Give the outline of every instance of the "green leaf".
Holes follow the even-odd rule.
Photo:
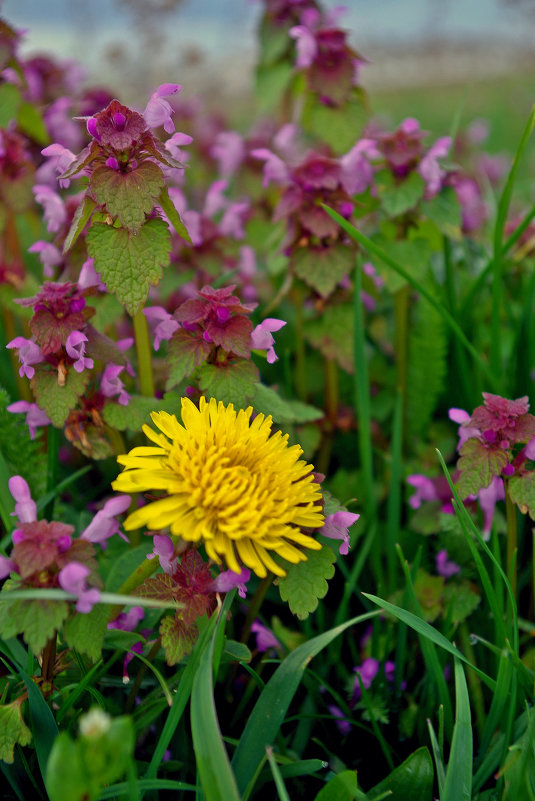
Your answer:
[[[23,720],[21,708],[22,702],[22,698],[17,698],[12,703],[5,705],[0,705],[0,760],[10,764],[14,762],[14,754],[13,752],[16,742],[22,746],[28,745],[32,738],[31,731]]]
[[[50,142],[50,137],[45,125],[41,112],[35,106],[29,102],[23,101],[19,109],[18,118],[18,126],[20,130],[40,145],[44,147]]]
[[[271,415],[275,423],[303,423],[318,420],[322,418],[324,414],[322,410],[299,401],[289,401],[281,398],[277,392],[261,383],[257,383],[253,394],[250,399],[250,403],[256,412],[260,412],[266,415]]]
[[[371,801],[389,791],[388,801],[411,801],[416,798],[420,801],[432,801],[432,797],[434,774],[432,759],[427,747],[421,747],[413,753],[399,766],[392,771],[389,776],[366,793],[366,798]]]
[[[106,166],[95,169],[91,176],[90,183],[90,189],[99,205],[104,206],[109,214],[120,221],[121,225],[135,235],[144,223],[146,215],[152,211],[159,197],[165,182],[162,170],[154,162],[147,160],[140,163],[135,170],[124,173]]]
[[[362,95],[356,91],[351,99],[336,108],[324,105],[314,93],[308,93],[302,119],[302,123],[304,130],[311,133],[330,146],[336,155],[340,155],[346,152],[353,146],[360,136],[367,121],[368,115]]]
[[[343,244],[320,248],[299,248],[292,257],[292,266],[297,276],[314,289],[325,299],[332,293],[343,278],[349,274],[354,266],[355,254],[353,248]]]
[[[391,240],[380,234],[373,237],[373,242],[379,247],[392,259],[398,263],[415,279],[419,281],[423,278],[430,264],[431,250],[429,243],[426,239],[418,238],[411,241],[405,240],[401,241]],[[405,279],[380,258],[376,257],[374,263],[380,275],[384,278],[387,289],[394,293],[406,284]]]
[[[343,624],[327,631],[303,644],[287,656],[267,683],[254,707],[243,732],[232,760],[232,764],[240,793],[244,794],[252,781],[265,755],[265,747],[274,742],[285,717],[288,708],[295,694],[310,660],[348,628],[377,615],[373,611],[351,619]]]
[[[469,698],[465,675],[461,663],[455,658],[455,678],[456,700],[455,722],[449,758],[441,801],[470,801],[472,797],[473,745],[473,740]]]
[[[177,210],[169,196],[167,187],[164,184],[158,199],[158,203],[177,232],[184,240],[190,244],[192,244],[190,236],[184,224],[183,223]]]
[[[465,442],[460,451],[460,458],[457,465],[461,473],[456,483],[459,494],[463,499],[472,494],[477,494],[480,489],[488,487],[494,476],[499,476],[508,461],[507,453],[502,448],[487,446],[475,437],[471,437]]]
[[[82,801],[86,799],[94,799],[99,786],[89,787],[88,778],[85,773],[79,748],[66,731],[59,734],[53,742],[46,770],[46,786],[50,801]]]
[[[166,362],[168,373],[166,384],[167,389],[174,387],[190,375],[197,367],[205,362],[211,351],[211,345],[201,338],[182,328],[173,334],[168,346]]]
[[[102,412],[102,418],[108,425],[121,431],[128,429],[132,431],[140,431],[143,424],[149,423],[151,411],[167,411],[171,413],[176,413],[179,406],[178,397],[167,392],[163,399],[157,399],[149,397],[134,395],[130,396],[130,400],[127,406],[111,401],[104,406]]]
[[[47,642],[61,627],[69,611],[69,605],[63,601],[53,601],[45,599],[17,600],[3,613],[4,620],[0,621],[0,633],[6,630],[22,634],[25,641],[36,655],[40,654]],[[9,615],[10,623],[5,619]]]
[[[64,255],[75,243],[83,230],[96,206],[95,202],[87,193],[75,212],[71,226],[65,240],[63,248]]]
[[[509,479],[508,486],[509,495],[513,503],[517,504],[521,512],[524,514],[528,513],[532,520],[535,520],[535,473],[531,472],[523,475],[514,475]]]
[[[64,386],[59,385],[57,371],[45,364],[37,364],[35,368],[35,374],[31,381],[31,386],[38,406],[47,413],[53,425],[59,428],[63,427],[70,411],[76,407],[79,399],[84,393],[90,378],[90,374],[88,370],[78,373],[73,369],[68,370]]]
[[[17,119],[19,107],[22,101],[21,95],[19,89],[12,83],[5,82],[0,87],[0,128],[7,129],[10,122]]]
[[[26,479],[32,491],[32,497],[39,498],[44,492],[46,484],[46,463],[42,455],[42,447],[39,436],[32,440],[23,415],[9,413],[6,408],[11,404],[11,399],[6,391],[0,387],[0,502],[10,513],[14,508],[14,501],[7,488],[8,479],[14,475],[21,475]],[[11,525],[6,525],[6,529],[15,528],[15,517],[7,517]]]
[[[391,172],[385,170],[378,174],[384,179],[378,178],[378,192],[384,211],[391,217],[397,217],[414,207],[423,196],[425,189],[425,183],[422,177],[415,171],[411,173],[408,177],[399,183],[396,183]]]
[[[255,94],[257,103],[258,113],[264,115],[274,111],[282,99],[284,93],[290,84],[293,76],[293,67],[285,61],[277,64],[266,66],[261,65],[256,69]]]
[[[170,234],[166,223],[160,219],[151,219],[140,228],[136,235],[131,234],[125,229],[118,229],[102,223],[92,225],[87,236],[87,243],[89,255],[94,258],[95,271],[99,272],[109,291],[114,292],[119,300],[133,317],[147,298],[150,284],[156,286],[161,278],[163,268],[169,265],[171,247]]]
[[[333,359],[345,370],[349,373],[353,373],[354,367],[353,344],[354,317],[352,304],[344,304],[335,306],[329,306],[325,308],[321,317],[316,320],[305,323],[304,329],[305,337],[310,344],[328,358]]]
[[[208,398],[212,397],[226,404],[233,403],[236,408],[244,408],[249,405],[249,401],[255,390],[255,386],[258,382],[259,377],[257,369],[253,362],[245,359],[238,359],[223,365],[203,364],[198,371],[199,386],[203,394]]]
[[[481,597],[478,593],[474,591],[474,585],[470,582],[464,581],[460,583],[456,582],[449,582],[444,589],[443,598],[444,614],[452,623],[457,624],[466,619],[479,605],[481,601]]]
[[[349,770],[344,770],[334,776],[319,792],[313,801],[353,801],[357,793],[357,776],[355,771]]]
[[[187,627],[183,621],[171,616],[167,616],[162,619],[159,630],[162,646],[165,651],[167,664],[171,666],[178,663],[185,656],[191,653],[198,638],[198,627],[194,624]]]
[[[461,224],[462,220],[461,209],[455,190],[451,187],[444,187],[435,197],[422,203],[422,212],[439,227],[443,234],[453,239],[457,240],[461,239]]]
[[[88,613],[75,613],[64,625],[62,631],[65,640],[70,647],[81,653],[85,653],[94,662],[100,658],[110,612],[106,606],[98,604]]]
[[[334,575],[334,563],[337,557],[329,546],[324,545],[319,551],[307,550],[307,560],[290,566],[287,570],[286,576],[279,579],[279,589],[282,600],[288,602],[291,612],[302,620],[307,618],[309,614],[317,608],[318,600],[324,597],[328,590],[327,580]]]

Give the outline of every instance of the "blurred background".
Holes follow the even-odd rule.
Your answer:
[[[341,24],[351,31],[351,44],[368,62],[362,73],[362,84],[370,91],[374,110],[394,124],[408,116],[417,116],[424,127],[438,134],[447,133],[455,114],[463,113],[463,122],[483,116],[490,120],[489,146],[494,150],[516,143],[535,97],[535,0],[348,0]],[[6,0],[0,4],[0,13],[10,24],[27,30],[22,54],[48,52],[62,58],[74,58],[85,66],[88,82],[103,84],[126,102],[139,102],[161,82],[179,82],[184,86],[183,98],[200,93],[208,104],[238,110],[248,107],[256,55],[255,35],[264,5],[259,0]],[[322,7],[332,8],[340,3],[325,0]]]

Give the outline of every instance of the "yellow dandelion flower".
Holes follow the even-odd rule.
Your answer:
[[[115,490],[125,493],[160,490],[167,494],[133,512],[124,523],[124,529],[130,530],[146,526],[151,529],[170,528],[171,534],[191,542],[202,542],[209,557],[219,564],[224,560],[232,571],[239,573],[244,565],[263,578],[269,571],[284,577],[285,572],[272,558],[271,551],[292,563],[307,560],[303,548],[319,550],[322,545],[302,531],[301,527],[315,529],[324,525],[320,486],[314,479],[312,466],[299,459],[303,451],[298,445],[288,446],[288,434],[271,433],[272,417],[259,414],[251,421],[252,407],[236,412],[233,406],[202,397],[198,408],[187,398],[182,398],[182,425],[175,416],[164,412],[153,412],[150,417],[162,434],[145,425],[142,430],[155,445],[135,448],[117,459],[125,468],[112,485]]]

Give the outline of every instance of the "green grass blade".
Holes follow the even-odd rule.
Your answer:
[[[492,372],[477,350],[468,339],[456,321],[442,304],[418,281],[406,271],[404,267],[387,254],[384,250],[351,224],[335,211],[324,204],[321,205],[325,210],[348,234],[372,254],[380,258],[416,289],[439,313],[443,318],[452,332],[468,351],[487,378],[492,388],[496,388],[497,382]]]
[[[58,733],[58,727],[51,711],[40,690],[30,676],[19,668],[18,672],[27,688],[32,735],[40,770],[44,781],[48,759],[53,742]]]
[[[403,426],[403,394],[398,390],[394,410],[391,452],[391,472],[387,504],[386,547],[388,582],[388,591],[393,592],[396,587],[396,573],[397,563],[395,546],[399,536],[401,517],[402,456]]]
[[[345,630],[377,615],[376,611],[358,616],[308,641],[301,645],[288,655],[270,679],[255,705],[243,732],[233,758],[232,764],[240,792],[244,795],[265,756],[265,748],[274,742],[289,705],[301,681],[310,660]]]
[[[288,794],[280,771],[276,761],[271,747],[267,747],[266,750],[267,758],[277,790],[280,801],[290,801],[290,798]]]
[[[452,742],[443,791],[440,797],[440,801],[470,801],[472,797],[472,757],[473,743],[470,708],[467,684],[462,666],[459,661],[455,659],[456,714]]]
[[[492,740],[501,722],[503,722],[503,714],[510,702],[510,690],[513,672],[513,667],[507,654],[505,653],[499,663],[496,688],[491,704],[481,739],[477,762],[482,763],[486,756]],[[490,776],[484,776],[480,784],[482,784]],[[505,728],[505,722],[502,727]]]
[[[441,647],[471,667],[480,677],[483,682],[494,692],[496,687],[496,682],[490,677],[478,668],[471,664],[463,654],[442,634],[424,620],[416,615],[389,602],[368,593],[361,593],[368,599],[385,610],[420,634]]]
[[[442,798],[442,793],[445,780],[445,771],[443,759],[434,729],[429,718],[427,722],[431,745],[435,763],[437,782],[439,793],[439,797]]]
[[[199,667],[194,677],[191,698],[191,724],[193,743],[199,779],[207,801],[241,801],[238,789],[222,737],[217,717],[213,693],[213,669],[215,640],[218,636],[219,626],[216,627],[208,647],[204,649],[200,657]],[[219,616],[218,623],[225,622],[228,610],[225,602]]]
[[[190,791],[196,792],[196,786],[187,783],[174,780],[164,779],[137,779],[137,784],[138,790],[144,792],[152,790],[161,790]],[[105,801],[108,799],[113,799],[128,791],[128,782],[122,782],[107,787],[103,789],[98,797],[98,801]]]

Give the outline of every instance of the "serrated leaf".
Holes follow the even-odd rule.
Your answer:
[[[70,313],[64,317],[59,317],[54,314],[47,308],[40,308],[35,311],[30,323],[30,329],[42,351],[45,356],[52,354],[56,354],[65,344],[67,339],[72,332],[83,329],[85,325],[85,318],[83,312],[78,312]]]
[[[85,370],[81,373],[77,373],[74,369],[69,369],[66,378],[64,386],[59,386],[57,372],[49,367],[39,363],[35,368],[35,374],[31,381],[31,387],[38,406],[47,413],[53,425],[61,428],[64,424],[70,411],[76,407],[78,400],[83,394],[88,384],[90,377],[89,371]]]
[[[292,265],[295,272],[301,279],[320,294],[324,299],[331,294],[342,279],[350,273],[354,266],[355,255],[353,248],[341,244],[322,248],[299,248],[292,258]]]
[[[99,167],[92,173],[90,181],[90,189],[99,205],[105,207],[107,211],[132,233],[136,234],[144,223],[146,215],[152,211],[157,202],[165,182],[162,170],[154,162],[147,160],[140,163],[135,170],[125,173],[105,166]]]
[[[535,473],[531,472],[523,475],[515,475],[510,478],[508,484],[508,490],[510,498],[519,507],[520,511],[524,514],[528,513],[532,520],[535,520]]]
[[[40,654],[47,642],[62,625],[69,612],[69,605],[63,601],[53,601],[44,599],[17,600],[9,607],[9,615],[10,621],[0,620],[0,633],[7,638],[14,629],[18,633],[22,633],[25,641],[35,654]]]
[[[489,486],[494,476],[499,476],[508,461],[506,452],[500,447],[491,447],[487,446],[475,437],[471,437],[465,442],[460,451],[461,457],[458,462],[458,468],[461,472],[457,484],[458,491],[461,497],[465,498],[471,494],[477,494],[481,489]]]
[[[226,404],[233,403],[236,408],[243,408],[249,405],[250,399],[254,393],[259,377],[257,368],[250,360],[240,359],[223,365],[203,364],[198,371],[199,386],[203,394],[208,398],[212,397]]]
[[[63,248],[64,255],[74,244],[83,230],[96,206],[95,202],[87,193],[75,212],[71,226],[65,240]]]
[[[330,306],[325,309],[321,317],[316,320],[305,323],[304,329],[305,337],[310,344],[328,358],[333,359],[345,370],[349,373],[353,373],[354,369],[353,343],[354,315],[353,306],[348,304]]]
[[[182,221],[177,210],[169,196],[167,186],[164,185],[158,199],[158,203],[173,226],[178,234],[188,243],[192,244],[190,235]]]
[[[422,177],[418,173],[414,171],[404,180],[398,184],[394,182],[390,185],[377,187],[382,206],[387,215],[391,217],[396,217],[404,213],[415,206],[423,196],[425,189],[425,183]]]
[[[64,625],[62,630],[65,640],[70,647],[81,653],[85,653],[92,661],[96,661],[100,658],[105,635],[106,635],[109,616],[109,608],[102,604],[98,604],[88,613],[75,613]]]
[[[435,197],[430,200],[426,201],[422,204],[422,212],[431,220],[432,220],[445,235],[453,239],[459,240],[461,237],[461,228],[462,218],[461,207],[455,191],[452,187],[444,187]]]
[[[140,431],[143,424],[150,422],[150,413],[154,411],[167,411],[174,414],[180,405],[177,397],[167,397],[162,400],[143,396],[131,395],[127,407],[115,402],[108,402],[103,408],[101,414],[102,418],[108,425],[121,431],[128,429],[134,431]]]
[[[150,598],[163,601],[171,601],[175,599],[179,587],[170,574],[163,573],[147,579],[137,588],[135,594],[141,597]]]
[[[306,617],[317,608],[318,600],[324,597],[328,590],[327,580],[334,576],[334,563],[337,557],[329,546],[324,545],[319,551],[307,551],[308,560],[290,566],[285,577],[279,579],[279,589],[282,600],[288,602],[291,612],[303,621]]]
[[[411,276],[420,281],[425,274],[430,263],[431,255],[431,248],[428,240],[420,237],[412,240],[395,241],[379,234],[373,237],[373,242],[378,246],[394,260],[400,264]],[[378,272],[384,278],[387,289],[391,292],[395,292],[406,284],[405,279],[386,264],[380,258],[376,257],[374,263]]]
[[[448,583],[444,589],[443,595],[444,615],[455,624],[459,623],[466,619],[479,605],[481,601],[481,596],[473,590],[473,585],[467,581],[460,582],[462,583],[454,582]]]
[[[187,377],[200,365],[205,362],[211,351],[211,345],[203,339],[184,329],[180,329],[173,334],[168,346],[167,359],[168,375],[166,383],[166,389],[170,389]]]
[[[92,225],[87,236],[87,245],[90,256],[94,258],[94,269],[99,272],[109,291],[114,292],[130,314],[134,315],[147,298],[150,285],[157,285],[162,275],[163,268],[168,266],[170,259],[171,242],[168,227],[162,219],[151,219],[140,228],[136,235],[131,234],[125,229],[118,229],[98,222]]]
[[[242,315],[235,315],[228,320],[224,325],[219,326],[211,324],[208,330],[213,343],[228,352],[244,358],[250,358],[250,340],[253,327],[251,321],[246,317]]]
[[[29,728],[25,723],[22,716],[21,707],[21,699],[17,699],[11,703],[6,705],[0,705],[0,760],[11,765],[14,760],[14,747],[16,743],[22,746],[28,745],[32,738],[31,732]]]
[[[198,637],[198,630],[196,624],[186,627],[181,620],[166,615],[161,622],[159,630],[161,638],[162,646],[165,650],[167,663],[173,665],[180,661],[182,658],[191,652]]]
[[[367,121],[368,114],[365,106],[364,93],[355,90],[351,99],[337,107],[331,107],[324,104],[312,93],[308,93],[307,99],[302,119],[302,125],[305,131],[310,132],[324,142],[330,145],[336,156],[347,152],[359,138]]]
[[[323,417],[323,411],[314,407],[299,401],[289,401],[281,398],[275,390],[260,383],[255,385],[254,393],[250,398],[250,403],[256,412],[260,412],[266,415],[271,415],[275,423],[301,423],[318,420]]]

